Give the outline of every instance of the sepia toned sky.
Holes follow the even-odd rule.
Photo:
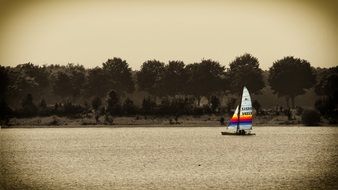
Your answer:
[[[156,59],[166,62],[170,60],[182,60],[187,64],[210,58],[215,60],[226,66],[236,57],[245,53],[250,53],[259,59],[261,68],[266,69],[272,66],[273,62],[286,56],[293,56],[308,60],[314,67],[330,67],[338,65],[337,54],[338,50],[337,29],[337,3],[333,1],[294,1],[290,0],[278,1],[261,0],[227,1],[160,1],[135,1],[122,0],[118,1],[60,0],[0,0],[0,65],[13,66],[28,62],[41,65],[46,64],[57,64],[78,63],[90,68],[100,65],[109,58],[118,57],[125,59],[133,69],[139,69],[143,62],[150,59]]]

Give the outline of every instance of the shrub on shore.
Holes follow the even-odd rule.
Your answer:
[[[317,111],[313,110],[304,110],[302,114],[302,123],[307,126],[315,126],[319,124],[320,120],[320,115]]]

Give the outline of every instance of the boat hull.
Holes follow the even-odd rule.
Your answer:
[[[234,132],[221,132],[222,135],[231,135],[242,136],[246,136],[257,135],[254,133],[248,133],[242,134]]]

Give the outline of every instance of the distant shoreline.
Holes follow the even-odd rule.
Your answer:
[[[191,126],[185,125],[168,125],[164,126],[148,125],[104,125],[82,126],[71,126],[67,125],[59,126],[27,126],[21,125],[19,126],[2,126],[1,129],[50,129],[56,129],[60,128],[65,129],[72,129],[77,128],[82,129],[89,128],[96,129],[94,128],[101,129],[108,128],[112,129],[125,128],[224,128],[226,127],[218,126],[195,126],[189,125]],[[295,125],[278,125],[274,126],[254,126],[254,128],[265,128],[286,127],[300,127],[309,128],[318,127],[316,128],[325,127],[333,127],[331,128],[338,127],[338,126],[334,125],[321,125],[315,126]]]
[[[219,116],[213,115],[204,115],[200,116],[183,116],[179,118],[176,123],[173,117],[160,117],[150,116],[116,117],[112,124],[106,123],[102,117],[97,124],[93,118],[72,118],[52,116],[48,117],[20,118],[13,118],[9,121],[9,125],[3,125],[0,127],[4,129],[9,128],[143,128],[141,127],[150,128],[166,128],[193,127],[214,127],[225,128],[226,122],[224,126],[222,126],[219,121]],[[254,119],[253,126],[256,127],[288,127],[292,126],[299,127],[321,127],[325,126],[334,127],[338,127],[335,125],[323,122],[316,126],[306,126],[302,124],[299,118],[294,119],[289,121],[286,116],[275,116],[273,117],[259,116]]]
[[[206,127],[217,128],[217,127],[221,128],[225,128],[225,126],[217,125],[210,125],[196,124],[194,125],[176,124],[171,125],[167,124],[161,124],[163,125],[153,124],[148,125],[140,124],[114,124],[112,125],[48,125],[39,125],[35,126],[31,125],[20,125],[8,126],[4,126],[0,127],[3,129],[18,128],[181,128],[201,128]],[[314,126],[294,125],[274,125],[269,126],[265,125],[257,125],[252,127],[260,127],[258,128],[265,127],[315,127],[324,127],[322,126]],[[327,125],[326,125],[324,126],[327,127],[331,127]]]

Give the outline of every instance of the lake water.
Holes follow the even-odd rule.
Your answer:
[[[136,127],[138,128],[59,128],[1,129],[1,150],[0,181],[3,189],[338,189],[338,127],[255,127],[256,136],[220,136],[221,128],[188,127],[148,128]]]

